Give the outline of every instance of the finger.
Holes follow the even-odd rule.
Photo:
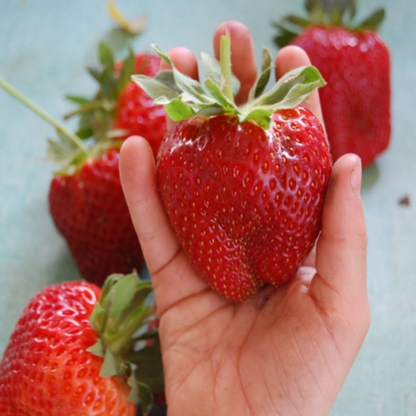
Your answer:
[[[197,60],[193,52],[186,48],[182,47],[177,47],[170,50],[167,54],[176,68],[182,73],[198,81],[198,67]],[[171,69],[167,62],[162,59],[160,65],[160,69]]]
[[[173,305],[177,304],[182,300],[207,290],[209,285],[198,275],[194,273],[194,269],[185,254],[181,249],[167,217],[157,190],[155,168],[151,148],[147,141],[140,137],[130,137],[122,145],[120,156],[120,176],[125,196],[130,213],[143,253],[153,283],[158,313],[160,317]]]
[[[239,92],[235,98],[237,104],[243,103],[247,100],[249,93],[257,78],[257,71],[255,57],[254,47],[251,35],[247,27],[240,22],[232,21],[227,21],[220,25],[215,32],[213,40],[214,52],[217,59],[220,57],[220,40],[222,35],[229,33],[231,40],[231,56],[232,70],[234,74],[239,80],[241,85]]]
[[[368,313],[364,310],[368,307],[366,272],[367,236],[363,206],[360,196],[361,174],[361,162],[357,155],[348,154],[343,156],[335,163],[327,191],[323,212],[321,233],[317,243],[315,264],[317,272],[311,284],[311,293],[323,309],[338,309],[347,304],[347,311],[356,309],[364,314],[363,321]]]
[[[157,189],[155,166],[150,146],[144,138],[132,136],[123,143],[120,154],[120,176],[125,197],[134,226],[139,239],[150,274],[155,273],[169,263],[178,251],[179,245],[174,235],[160,199]]]
[[[167,54],[178,71],[198,81],[198,65],[197,60],[193,52],[186,48],[182,47],[177,47],[170,50]],[[160,63],[160,69],[165,70],[172,69],[166,61],[162,59]],[[167,124],[167,128],[170,129],[175,123],[168,117],[166,117]]]
[[[277,54],[275,61],[275,72],[276,80],[280,79],[285,74],[291,70],[299,67],[311,65],[310,59],[305,51],[299,47],[291,45],[283,48]],[[315,90],[303,105],[311,110],[323,125],[323,119],[319,97],[319,91]]]

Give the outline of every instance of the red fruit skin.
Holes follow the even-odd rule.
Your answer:
[[[90,283],[73,281],[50,286],[33,297],[24,310],[15,327],[0,363],[0,415],[5,416],[65,416],[80,415],[89,416],[136,415],[137,407],[127,400],[129,389],[126,382],[119,378],[100,377],[99,373],[103,360],[86,350],[96,342],[96,334],[89,324],[90,314],[101,293],[101,289]]]
[[[302,48],[308,53],[312,64],[318,68],[328,85],[319,90],[324,119],[334,161],[346,153],[354,153],[361,157],[363,167],[370,165],[382,153],[387,149],[390,142],[391,130],[390,102],[391,98],[390,71],[390,55],[387,47],[376,33],[367,31],[357,33],[341,28],[328,28],[317,26],[313,26],[304,30],[292,43]]]
[[[150,144],[154,154],[156,156],[161,143],[166,132],[166,112],[163,106],[153,104],[154,100],[147,95],[135,82],[131,81],[122,92],[118,98],[117,105],[116,116],[114,122],[114,128],[129,131],[125,138],[131,135],[138,135],[144,137]],[[153,54],[136,54],[136,59],[135,72],[149,76],[154,77],[159,70],[160,56]]]
[[[72,175],[61,175],[55,176],[50,185],[49,196],[49,204],[50,212],[56,227],[65,239],[75,262],[80,273],[86,280],[101,286],[106,278],[113,273],[129,274],[134,269],[140,271],[144,263],[142,252],[132,223],[122,189],[119,174],[119,149],[114,148],[109,150],[100,158],[95,159],[91,158],[77,171]]]
[[[292,278],[313,246],[320,229],[322,208],[326,186],[331,172],[331,159],[327,142],[321,125],[309,110],[300,107],[274,113],[272,122],[268,132],[251,122],[239,123],[235,118],[220,116],[209,119],[194,119],[178,123],[168,134],[161,147],[157,163],[158,183],[165,209],[182,246],[200,273],[205,277],[212,287],[229,300],[239,302],[248,299],[261,287],[266,284],[281,286]]]

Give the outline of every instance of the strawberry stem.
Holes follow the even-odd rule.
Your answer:
[[[220,57],[222,89],[224,96],[228,98],[232,102],[234,102],[234,99],[232,91],[232,79],[231,56],[231,39],[229,34],[227,31],[226,35],[222,36],[220,42]]]
[[[87,154],[88,150],[83,143],[79,137],[69,130],[63,125],[57,121],[47,113],[43,110],[36,104],[13,87],[5,80],[0,76],[0,86],[7,92],[42,118],[48,123],[54,127],[61,133],[73,142],[83,153]]]

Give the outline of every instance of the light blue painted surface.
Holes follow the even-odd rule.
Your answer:
[[[361,1],[362,15],[383,3],[389,15],[380,33],[391,48],[393,99],[392,103],[393,133],[391,148],[364,175],[363,195],[369,234],[368,273],[370,298],[372,310],[372,324],[368,337],[332,411],[330,416],[416,416],[416,165],[414,160],[416,156],[416,56],[414,47],[416,3],[412,0]],[[53,135],[53,129],[5,93],[0,92],[0,355],[23,307],[36,292],[53,282],[79,278],[63,239],[56,232],[49,216],[46,197],[53,167],[44,161],[47,137]],[[84,70],[85,64],[94,61],[95,45],[113,26],[106,13],[104,0],[36,1],[0,0],[0,74],[58,119],[71,107],[63,98],[65,93],[89,93],[95,86]],[[259,56],[261,47],[266,44],[273,52],[271,20],[300,8],[301,1],[265,0],[199,0],[147,0],[137,1],[119,0],[118,4],[126,15],[138,16],[145,12],[149,17],[147,30],[135,43],[136,48],[149,49],[150,43],[156,43],[166,50],[174,46],[184,45],[197,52],[202,50],[210,52],[212,33],[218,24],[227,19],[240,20],[251,29]],[[398,200],[405,195],[410,196],[411,206],[400,206]]]

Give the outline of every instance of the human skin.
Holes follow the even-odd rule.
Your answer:
[[[124,192],[154,287],[158,314],[160,319],[160,333],[169,416],[230,416],[326,416],[337,396],[366,336],[371,320],[367,293],[366,268],[367,235],[362,202],[360,197],[361,165],[359,158],[351,154],[344,155],[334,164],[326,195],[322,219],[322,229],[315,248],[293,280],[281,288],[265,287],[250,300],[241,304],[231,303],[212,290],[195,270],[177,240],[164,210],[157,188],[155,162],[149,145],[142,137],[131,137],[125,141],[121,149],[120,170]],[[219,26],[214,35],[214,54],[219,55],[219,37],[228,30],[231,36],[233,69],[243,85],[237,101],[243,103],[257,75],[251,36],[247,28],[239,22],[226,22]],[[310,64],[307,55],[298,47],[285,47],[276,55],[276,80],[290,69]],[[184,48],[176,48],[168,53],[177,68],[194,78],[198,77],[197,61],[191,52]],[[318,92],[315,92],[305,104],[322,121]]]

